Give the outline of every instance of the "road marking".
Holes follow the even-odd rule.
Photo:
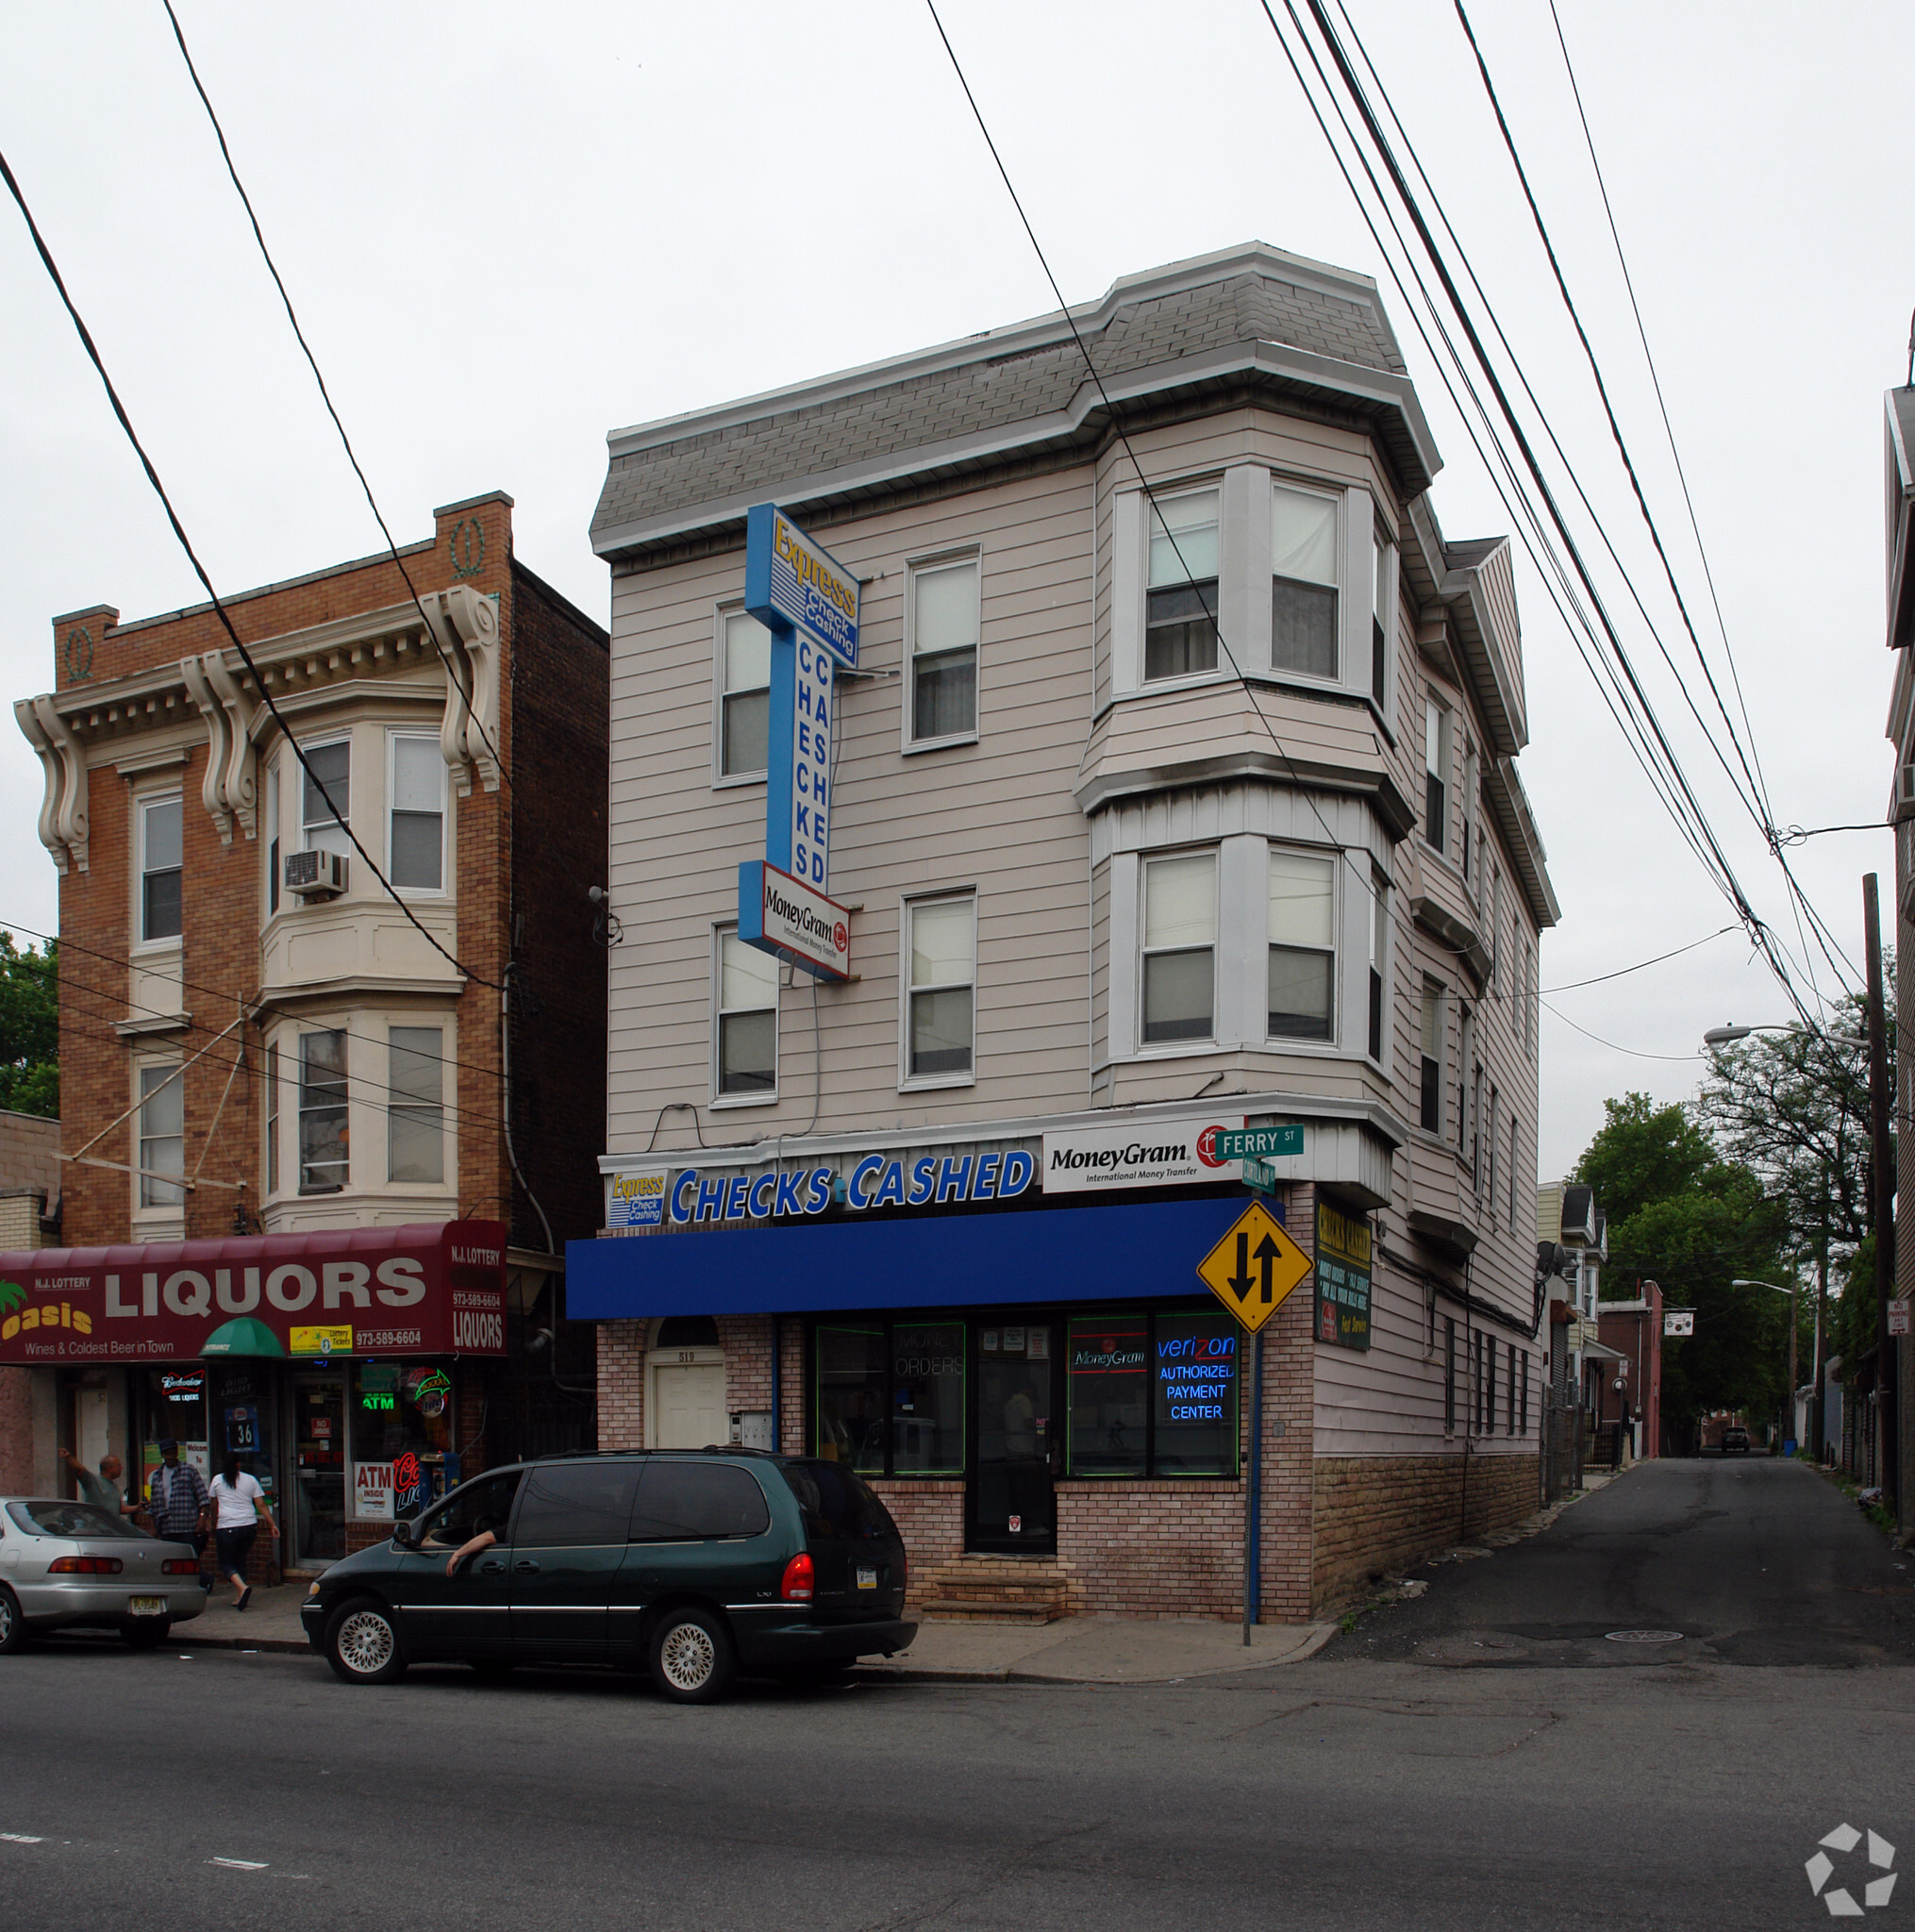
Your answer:
[[[37,1844],[44,1841],[44,1838],[0,1831],[0,1841],[26,1844]]]
[[[208,1863],[225,1868],[250,1871],[259,1871],[268,1869],[267,1861],[252,1861],[216,1857],[207,1860]]]

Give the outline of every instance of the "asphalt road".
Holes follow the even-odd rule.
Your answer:
[[[1211,1928],[1771,1927],[1828,1922],[1802,1870],[1822,1837],[1845,1821],[1915,1855],[1915,1668],[1723,1663],[1691,1640],[1598,1671],[1533,1660],[1526,1670],[1480,1670],[1377,1655],[1361,1629],[1357,1653],[1219,1678],[1127,1688],[870,1684],[808,1694],[754,1686],[715,1710],[665,1706],[634,1680],[584,1672],[528,1672],[494,1684],[458,1668],[425,1670],[384,1690],[343,1687],[314,1658],[225,1652],[131,1654],[114,1644],[72,1639],[0,1660],[0,1916],[9,1932],[82,1928],[556,1927],[670,1932],[819,1924],[839,1932]],[[1639,1594],[1657,1560],[1629,1571],[1622,1544],[1673,1545],[1709,1531],[1683,1497],[1726,1496],[1729,1514],[1793,1521],[1792,1473],[1677,1473],[1673,1530],[1651,1536],[1652,1488],[1634,1475],[1565,1516],[1562,1540],[1614,1538],[1620,1548],[1588,1573],[1673,1623],[1679,1606]],[[1445,1569],[1430,1601],[1375,1616],[1421,1614],[1550,1554],[1536,1543]],[[1543,1570],[1553,1617],[1585,1582]],[[1831,1884],[1873,1877],[1852,1854]]]
[[[1332,1654],[1455,1664],[1614,1666],[1619,1660],[1699,1660],[1741,1665],[1846,1665],[1915,1660],[1915,1558],[1897,1551],[1830,1482],[1804,1464],[1763,1457],[1712,1456],[1699,1459],[1648,1461],[1571,1506],[1546,1532],[1482,1557],[1425,1566],[1411,1574],[1430,1582],[1424,1597],[1376,1610],[1331,1646]],[[1680,1642],[1645,1644],[1610,1641],[1609,1632],[1680,1632]]]

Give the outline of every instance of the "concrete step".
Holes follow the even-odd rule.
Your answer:
[[[1008,1624],[1041,1624],[1057,1621],[1065,1615],[1064,1604],[1058,1599],[1024,1601],[991,1600],[976,1596],[929,1599],[921,1606],[923,1612],[944,1621]]]

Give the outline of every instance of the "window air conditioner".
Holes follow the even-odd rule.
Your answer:
[[[1900,765],[1896,772],[1892,820],[1897,823],[1915,818],[1915,765]]]
[[[311,850],[287,854],[284,858],[284,885],[288,891],[306,900],[328,899],[341,894],[346,889],[348,877],[348,860],[342,856],[324,851]]]

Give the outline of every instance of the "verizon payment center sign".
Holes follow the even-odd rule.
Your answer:
[[[1241,1114],[1174,1121],[1134,1120],[1121,1124],[1046,1132],[1042,1140],[1041,1184],[1047,1193],[1100,1191],[1237,1180],[1240,1174],[1239,1162],[1219,1158],[1215,1143],[1219,1130],[1244,1128],[1247,1120]]]

